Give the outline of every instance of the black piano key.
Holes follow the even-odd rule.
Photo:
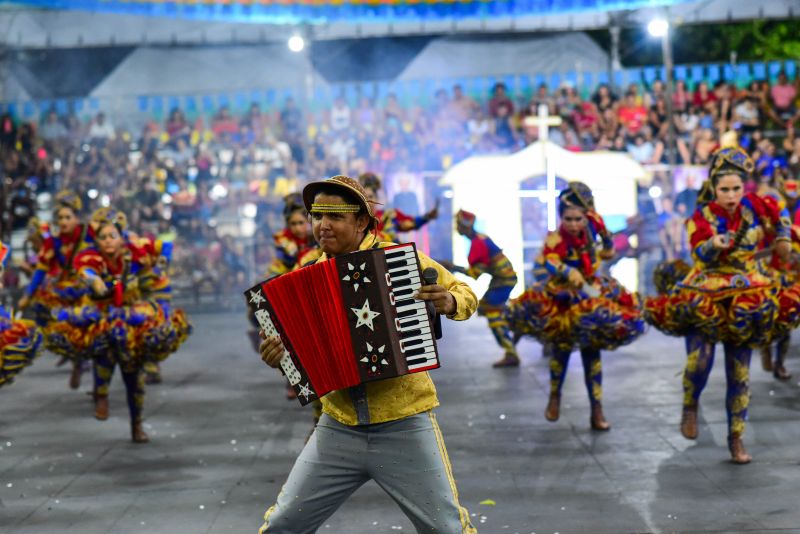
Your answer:
[[[418,345],[425,342],[425,339],[419,338],[421,339],[417,339],[407,340],[402,341],[402,346],[405,348],[412,347],[416,345]]]
[[[414,363],[409,361],[415,358],[428,353],[428,347],[419,347],[421,348],[416,348],[408,350],[404,353],[406,361],[412,363]],[[434,351],[429,351],[432,352]]]
[[[419,282],[411,279],[404,279],[398,281],[392,280],[392,287],[396,288],[400,288],[408,286]]]
[[[401,332],[399,334],[400,339],[404,339],[409,337],[413,337],[422,335],[422,330],[420,329],[414,329],[416,330],[412,330]],[[415,344],[417,343],[411,343],[413,344],[411,345]]]
[[[407,320],[398,322],[401,329],[405,330],[411,327],[416,326],[427,326],[427,321],[419,317],[414,317]]]
[[[418,313],[418,309],[410,308],[408,309],[400,312],[399,311],[397,315],[399,319],[402,319],[406,317],[412,316]],[[403,301],[409,303],[418,302],[420,301]]]
[[[409,247],[404,247],[384,252],[387,261],[392,259],[401,258],[409,256],[413,256],[413,248]]]
[[[417,265],[416,261],[412,259],[403,259],[399,260],[387,262],[386,269],[390,276],[398,273],[401,271],[407,272],[416,269]]]

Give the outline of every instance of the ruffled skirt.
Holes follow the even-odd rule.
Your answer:
[[[47,326],[47,345],[57,353],[74,359],[92,359],[113,351],[121,364],[128,368],[140,367],[147,360],[162,361],[175,352],[187,337],[191,328],[182,310],[171,309],[169,305],[151,300],[120,307],[95,303],[86,298],[80,305],[54,310],[54,321]]]
[[[746,276],[721,273],[718,277],[714,272],[700,273],[694,270],[683,281],[677,284],[668,294],[646,298],[644,308],[646,321],[666,334],[674,336],[700,335],[709,343],[729,343],[740,346],[760,347],[787,334],[800,323],[800,286],[776,275],[770,285],[749,286]],[[761,282],[761,273],[757,273]]]
[[[43,341],[43,336],[40,330],[32,320],[13,320],[6,311],[0,307],[0,387],[9,384],[17,374],[30,364],[40,351]]]
[[[532,336],[542,343],[554,346],[559,350],[570,351],[576,348],[600,350],[612,350],[633,341],[644,332],[645,326],[638,297],[629,292],[612,278],[596,277],[589,281],[598,296],[590,296],[582,290],[575,289],[555,278],[535,284],[522,295],[509,303],[506,316],[514,336]]]

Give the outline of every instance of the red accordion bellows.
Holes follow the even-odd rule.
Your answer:
[[[424,302],[413,299],[422,284],[416,250],[413,244],[354,252],[312,265],[267,281],[252,288],[245,293],[252,313],[266,335],[280,335],[285,350],[280,366],[290,383],[296,389],[301,404],[306,404],[332,391],[351,387],[363,383],[436,368],[439,364],[433,327]]]
[[[350,339],[350,329],[345,316],[341,311],[345,309],[341,293],[329,290],[338,286],[339,280],[335,262],[328,261],[302,269],[285,278],[281,284],[264,284],[265,297],[277,309],[286,309],[293,306],[302,308],[302,314],[285,314],[285,318],[281,323],[285,335],[291,342],[295,351],[312,361],[321,361],[327,358],[335,362],[329,366],[307,366],[306,370],[309,378],[317,391],[327,391],[357,385],[360,381],[355,357]],[[327,327],[323,330],[313,326],[323,324]]]

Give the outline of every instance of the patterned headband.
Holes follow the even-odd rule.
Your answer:
[[[310,213],[357,213],[362,210],[362,206],[355,204],[337,203],[333,204],[323,203],[312,203]]]

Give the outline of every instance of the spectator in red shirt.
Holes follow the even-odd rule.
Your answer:
[[[171,143],[175,146],[178,138],[182,138],[188,143],[191,132],[191,128],[187,122],[183,113],[180,109],[175,108],[171,110],[170,115],[165,127]]]
[[[219,111],[219,113],[214,118],[212,124],[212,130],[217,137],[226,134],[233,135],[239,133],[239,123],[230,114],[228,106],[223,106]]]
[[[706,108],[713,111],[717,99],[715,94],[709,90],[707,82],[700,82],[694,94],[692,104],[699,108]]]
[[[507,89],[504,83],[496,83],[493,88],[492,93],[492,97],[488,104],[490,116],[495,119],[501,116],[500,112],[499,111],[500,108],[505,108],[505,112],[502,116],[505,117],[511,117],[515,109],[513,103],[506,93]]]
[[[636,95],[631,92],[627,92],[623,103],[619,108],[618,113],[619,121],[628,132],[629,134],[634,135],[638,133],[647,121],[647,111],[643,105],[636,102]]]

